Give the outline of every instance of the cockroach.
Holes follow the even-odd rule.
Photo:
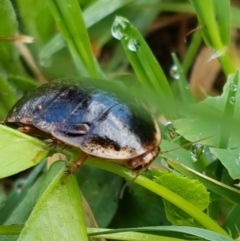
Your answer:
[[[149,166],[159,153],[160,149],[161,133],[155,119],[149,111],[139,101],[116,88],[108,88],[112,85],[110,81],[95,80],[88,78],[77,79],[73,78],[55,80],[41,86],[29,93],[19,100],[9,113],[5,121],[6,124],[15,124],[20,127],[23,131],[33,135],[53,138],[63,144],[79,148],[84,154],[81,163],[89,156],[112,160],[133,170],[140,170]]]

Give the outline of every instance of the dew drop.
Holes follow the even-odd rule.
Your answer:
[[[166,137],[170,140],[171,140],[175,139],[178,135],[175,128],[174,129],[173,123],[169,121],[169,123],[168,121],[165,125],[165,129]]]
[[[44,57],[40,58],[40,64],[42,67],[49,68],[52,64],[52,58],[50,57]]]
[[[138,40],[136,39],[129,39],[128,44],[129,45],[127,45],[129,50],[134,52],[138,50],[140,48],[140,44]]]
[[[234,92],[238,91],[237,90],[237,85],[233,83],[230,84],[230,89]]]
[[[234,105],[235,103],[235,97],[231,96],[233,97],[230,97],[229,102],[230,104]]]
[[[203,145],[198,143],[194,143],[191,148],[190,152],[191,160],[192,158],[193,162],[196,162],[202,154],[204,151],[204,147]]]
[[[130,37],[132,30],[132,26],[130,22],[126,19],[121,17],[116,17],[112,26],[111,31],[113,37],[119,40],[124,39],[128,39]]]
[[[176,65],[173,65],[170,70],[170,76],[177,80],[181,77],[180,76],[178,72],[178,69]]]

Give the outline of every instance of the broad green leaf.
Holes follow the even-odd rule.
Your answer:
[[[198,208],[203,211],[208,207],[210,201],[209,197],[209,193],[207,191],[206,187],[201,183],[199,181],[180,176],[172,173],[166,173],[156,177],[156,182],[162,185],[172,191],[176,193],[183,198],[191,203]],[[194,219],[181,210],[170,202],[164,200],[164,203],[167,217],[170,222],[175,225],[199,226],[194,220]]]
[[[240,149],[224,149],[214,148],[210,148],[211,153],[215,155],[225,167],[228,171],[232,179],[240,179]]]
[[[72,241],[83,240],[81,241],[88,240],[84,217],[84,213],[82,207],[80,191],[79,190],[76,179],[73,175],[65,176],[63,175],[65,168],[65,164],[62,162],[56,162],[50,169],[45,179],[45,184],[40,191],[40,197],[22,231],[18,240],[58,240],[68,240]]]
[[[34,166],[44,159],[48,154],[48,149],[45,148],[47,144],[37,139],[10,128],[0,124],[0,154],[1,152],[0,163],[1,168],[0,171],[0,178],[6,177],[20,172],[30,167]]]
[[[240,137],[238,133],[238,121],[240,118],[240,89],[235,80],[239,78],[237,71],[236,74],[229,76],[228,80],[224,87],[222,95],[217,97],[208,97],[203,101],[197,104],[193,104],[191,107],[190,117],[181,119],[174,121],[174,125],[178,133],[183,136],[187,139],[191,141],[195,142],[205,137],[212,137],[200,142],[204,144],[209,144],[214,146],[218,146],[220,141],[221,136],[229,135],[228,148],[237,148],[240,140]],[[229,111],[229,104],[233,108],[230,116],[226,115]],[[234,95],[230,94],[234,92]]]

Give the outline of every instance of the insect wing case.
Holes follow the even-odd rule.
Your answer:
[[[139,103],[128,95],[123,91],[119,91],[119,86],[108,81],[95,80],[84,78],[79,81],[79,79],[60,79],[41,86],[20,100],[13,108],[9,114],[6,121],[8,123],[15,123],[31,125],[46,133],[50,134],[57,139],[68,144],[79,148],[90,155],[109,159],[120,160],[127,160],[143,154],[159,146],[160,140],[160,133],[156,122],[150,113]]]

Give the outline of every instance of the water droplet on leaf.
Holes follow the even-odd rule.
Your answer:
[[[230,89],[235,92],[236,90],[237,92],[237,85],[233,83],[230,84]]]
[[[170,76],[177,80],[181,77],[180,76],[178,72],[178,69],[176,65],[173,65],[170,70]]]
[[[230,104],[233,104],[231,105],[235,104],[235,97],[232,96],[232,98],[231,96],[229,100]]]
[[[195,162],[197,161],[204,151],[204,147],[203,145],[198,143],[194,143],[192,146],[190,151],[191,159]]]
[[[119,40],[123,39],[128,39],[130,37],[132,30],[132,26],[130,22],[126,19],[121,17],[116,17],[113,24],[111,30],[111,34],[112,32],[113,37]]]
[[[140,48],[140,44],[138,40],[136,39],[129,39],[128,44],[128,48],[130,51],[134,51],[134,52],[138,50]]]
[[[175,128],[174,129],[173,123],[169,121],[169,123],[168,121],[165,125],[165,129],[166,135],[169,140],[171,140],[175,139],[178,135]]]

